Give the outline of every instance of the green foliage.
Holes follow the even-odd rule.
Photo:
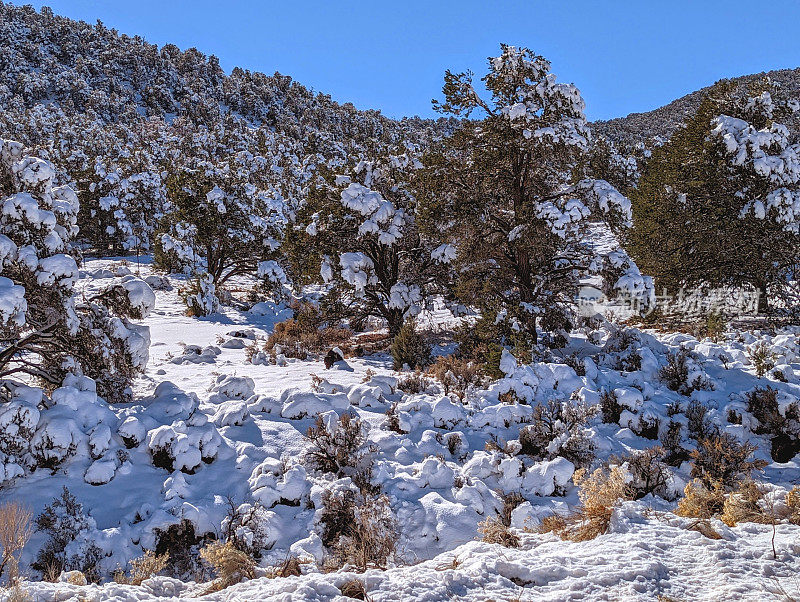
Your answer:
[[[757,129],[771,122],[765,116],[747,107],[731,83],[723,81],[711,88],[696,111],[667,143],[653,151],[636,189],[630,192],[635,223],[627,238],[628,248],[641,270],[655,277],[657,289],[675,290],[702,284],[714,286],[748,286],[760,292],[759,309],[767,308],[767,291],[771,286],[784,284],[788,274],[798,259],[798,238],[773,220],[740,215],[747,199],[764,198],[774,185],[753,171],[737,166],[730,158],[721,137],[712,135],[712,120],[722,114],[750,120]]]
[[[393,360],[393,368],[401,371],[406,364],[410,369],[423,368],[430,363],[431,357],[431,348],[422,334],[417,331],[415,321],[407,321],[402,327],[395,337],[391,347],[391,353]]]

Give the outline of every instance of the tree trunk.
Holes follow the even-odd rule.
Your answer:
[[[758,314],[765,314],[769,312],[769,300],[767,292],[767,285],[764,283],[759,283],[757,286],[759,295],[758,300]]]

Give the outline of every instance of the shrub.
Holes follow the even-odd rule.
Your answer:
[[[386,412],[387,419],[384,424],[387,429],[396,433],[401,434],[407,434],[402,429],[400,425],[399,416],[397,408],[397,404],[395,401]]]
[[[720,340],[724,335],[727,325],[724,315],[720,312],[711,312],[706,316],[705,327],[705,334],[715,342]]]
[[[391,353],[393,360],[393,369],[397,371],[402,370],[406,365],[413,369],[419,368],[423,368],[430,363],[431,355],[431,348],[422,335],[417,332],[415,324],[413,320],[407,320],[392,342]]]
[[[713,425],[708,416],[708,408],[700,401],[693,399],[687,405],[684,414],[687,419],[687,427],[689,436],[698,441],[712,436],[716,434],[716,429]]]
[[[682,348],[677,352],[667,354],[667,365],[662,367],[659,372],[659,379],[666,384],[668,388],[688,397],[694,390],[708,390],[712,388],[710,381],[702,375],[698,374],[690,381],[690,376],[689,363],[693,356],[688,350]]]
[[[620,464],[627,463],[628,470],[632,478],[628,485],[633,499],[640,499],[650,494],[656,495],[665,498],[669,497],[668,485],[670,477],[670,472],[664,460],[666,454],[663,448],[656,446],[645,450],[632,452],[615,462]]]
[[[32,567],[45,575],[59,574],[65,570],[76,570],[84,573],[91,582],[99,581],[96,565],[103,555],[102,550],[89,540],[86,540],[80,551],[67,557],[65,550],[67,546],[90,530],[93,525],[83,512],[83,507],[65,486],[60,497],[54,499],[35,520],[36,529],[44,532],[48,535],[48,539],[38,553]]]
[[[767,491],[764,487],[751,480],[746,480],[741,483],[738,488],[726,497],[720,519],[727,525],[732,527],[741,522],[746,522],[766,524],[772,524],[776,519],[764,499]]]
[[[520,452],[538,459],[552,459],[558,456],[562,456],[580,467],[588,466],[594,458],[595,445],[584,433],[584,428],[596,411],[593,407],[580,403],[573,403],[550,399],[547,404],[540,404],[535,407],[532,418],[532,424],[521,429],[519,439],[522,448]],[[554,449],[552,443],[558,441],[558,446]]]
[[[573,476],[573,481],[579,488],[580,506],[576,512],[567,516],[554,518],[542,522],[540,530],[544,532],[553,531],[561,537],[573,541],[584,541],[592,539],[608,531],[614,507],[622,500],[630,499],[631,494],[626,482],[626,474],[623,468],[618,466],[610,469],[599,468],[589,475],[585,469],[579,469]]]
[[[334,560],[341,566],[345,564],[352,564],[361,572],[372,566],[384,568],[388,559],[394,552],[398,537],[397,524],[386,496],[376,496],[368,495],[359,497],[352,491],[347,490],[343,492],[326,492],[323,496],[323,509],[320,521],[323,526],[322,541],[332,552]]]
[[[619,403],[616,395],[614,391],[605,389],[601,392],[600,399],[600,407],[603,423],[610,424],[619,424],[620,419],[623,408]]]
[[[412,374],[407,375],[400,378],[397,383],[397,388],[407,394],[416,394],[421,393],[427,390],[431,383],[432,382],[424,377],[420,371],[417,371]]]
[[[269,544],[269,535],[267,526],[268,518],[265,508],[259,503],[246,503],[237,506],[232,499],[228,500],[229,507],[228,514],[222,522],[221,526],[223,539],[226,543],[230,543],[236,548],[255,558],[259,558],[263,549],[267,548]]]
[[[156,555],[152,550],[146,550],[144,555],[136,559],[131,560],[129,564],[130,567],[128,576],[124,571],[118,571],[114,576],[114,580],[118,583],[139,586],[144,581],[160,573],[165,570],[168,564],[169,554]]]
[[[670,419],[669,424],[661,436],[660,441],[665,453],[663,459],[666,464],[670,466],[678,466],[685,461],[690,460],[690,453],[682,445],[682,438],[683,424]]]
[[[437,357],[436,362],[428,369],[428,373],[432,375],[443,385],[445,395],[455,392],[462,400],[469,387],[481,387],[485,381],[485,376],[477,362],[464,358],[460,358],[453,355]]]
[[[773,460],[783,463],[792,459],[800,450],[800,440],[797,435],[800,430],[800,413],[796,402],[789,405],[785,411],[785,415],[780,412],[777,390],[769,387],[757,388],[747,394],[747,409],[759,423],[755,433],[771,436],[771,456]]]
[[[686,485],[684,489],[684,496],[679,502],[675,513],[679,516],[704,519],[710,518],[718,514],[723,510],[725,498],[725,492],[722,486],[718,483],[708,486],[700,480],[696,479]]]
[[[197,535],[193,523],[184,517],[180,522],[170,525],[165,529],[156,528],[154,532],[156,536],[155,556],[162,556],[166,558],[166,571],[169,575],[177,578],[194,579],[201,573],[201,566],[198,559],[200,550],[207,542],[214,539],[210,535]]]
[[[192,278],[186,288],[180,290],[179,293],[183,301],[187,308],[187,315],[199,317],[203,317],[219,311],[220,303],[216,293],[216,288],[211,274],[201,274]]]
[[[800,486],[795,486],[786,494],[785,502],[788,512],[788,519],[793,524],[800,524]]]
[[[761,341],[752,347],[749,353],[750,358],[757,376],[760,378],[762,377],[775,367],[775,355],[770,348],[765,342]]]
[[[698,479],[708,487],[713,488],[718,486],[728,490],[735,487],[743,480],[749,478],[752,471],[760,469],[767,465],[765,461],[749,459],[757,447],[747,443],[740,443],[737,438],[726,433],[700,440],[696,449],[691,452],[692,463],[691,476]]]
[[[305,360],[310,355],[318,355],[326,352],[333,347],[344,345],[350,341],[353,335],[351,329],[327,325],[321,311],[315,306],[309,303],[293,305],[294,316],[286,321],[276,324],[272,334],[266,339],[264,350],[270,353],[281,353],[286,356]]]
[[[502,546],[512,548],[518,548],[520,544],[520,538],[510,530],[509,526],[505,525],[499,517],[493,518],[490,517],[480,523],[478,527],[478,532],[481,533],[483,542],[502,545]]]
[[[340,585],[339,589],[342,595],[347,598],[362,600],[368,600],[366,587],[363,581],[359,579],[351,579]]]
[[[255,578],[255,562],[252,557],[235,547],[232,542],[223,543],[215,540],[200,551],[201,558],[212,567],[216,575],[216,579],[205,593],[218,591],[245,580]]]
[[[365,445],[366,438],[363,432],[361,420],[345,413],[340,416],[334,432],[329,430],[319,415],[316,420],[315,425],[309,428],[306,435],[312,443],[305,455],[304,462],[310,469],[325,473],[333,473],[339,478],[349,476],[362,489],[369,489],[372,472],[372,452]]]
[[[28,509],[17,502],[10,501],[0,506],[0,546],[2,550],[0,557],[0,578],[6,577],[8,583],[13,586],[18,579],[19,571],[19,555],[29,539],[32,533],[31,521],[32,515]]]

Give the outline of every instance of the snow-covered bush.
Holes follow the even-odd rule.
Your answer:
[[[532,424],[521,429],[519,436],[521,448],[520,453],[532,456],[536,459],[553,459],[560,456],[568,460],[578,467],[587,467],[593,461],[595,453],[595,443],[583,432],[588,422],[595,414],[594,408],[582,404],[550,399],[550,402],[538,404],[534,409],[532,417]]]
[[[318,416],[314,426],[309,427],[306,435],[312,444],[307,451],[304,460],[307,466],[313,470],[323,473],[331,473],[339,478],[349,476],[361,489],[369,489],[372,475],[372,455],[366,444],[366,425],[359,419],[352,416],[348,413],[344,413],[337,419],[335,415]]]
[[[202,273],[193,277],[186,289],[182,290],[182,298],[187,307],[187,314],[191,316],[203,317],[218,312],[220,307],[220,302],[216,294],[216,287],[210,274]]]
[[[41,573],[43,577],[58,576],[62,571],[76,570],[82,572],[91,582],[100,580],[97,563],[103,556],[103,552],[93,541],[95,526],[94,521],[83,513],[83,507],[65,486],[60,497],[54,499],[35,520],[36,529],[48,534],[48,539],[38,553],[32,566]]]

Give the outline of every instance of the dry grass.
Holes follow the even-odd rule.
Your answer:
[[[216,541],[203,548],[200,553],[202,558],[213,568],[217,578],[205,593],[219,591],[247,579],[255,578],[255,561],[247,554],[235,548],[231,542],[223,543]]]
[[[505,525],[499,517],[493,517],[479,523],[478,532],[482,534],[481,541],[488,543],[497,544],[511,548],[518,548],[520,544],[520,540],[518,536],[511,531],[509,527]]]
[[[584,469],[576,471],[572,480],[579,488],[579,496],[581,504],[577,511],[567,516],[551,516],[544,519],[540,527],[540,532],[554,532],[565,540],[582,541],[590,540],[608,531],[614,508],[621,500],[631,499],[631,493],[626,481],[626,471],[619,466],[610,469],[599,468],[590,474]]]
[[[32,527],[31,522],[32,516],[31,511],[14,500],[0,505],[0,544],[2,551],[0,558],[0,578],[5,577],[9,584],[15,584],[19,575],[19,555],[32,534]]]
[[[789,521],[794,524],[800,524],[800,486],[795,486],[785,495],[785,504],[787,508]]]
[[[129,565],[130,569],[128,574],[121,570],[115,573],[114,577],[114,581],[118,583],[132,585],[141,585],[143,581],[156,575],[165,570],[168,564],[169,557],[168,553],[157,555],[151,550],[147,550],[142,557],[130,561]]]
[[[342,584],[339,588],[343,596],[348,598],[367,601],[371,599],[368,596],[364,582],[358,579],[352,579]]]
[[[732,527],[741,522],[747,522],[765,524],[771,524],[776,520],[769,505],[765,499],[767,489],[753,481],[744,481],[737,490],[731,493],[726,497],[720,519],[727,525]]]
[[[701,481],[696,479],[686,485],[684,489],[684,496],[679,502],[675,513],[679,516],[694,518],[707,519],[717,515],[723,510],[725,501],[725,493],[723,487],[718,484],[709,488]]]

